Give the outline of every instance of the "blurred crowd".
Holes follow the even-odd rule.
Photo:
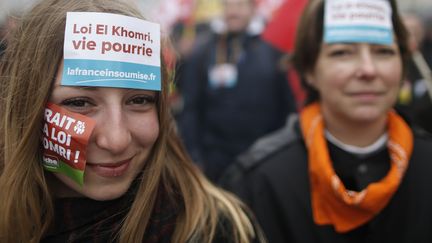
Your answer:
[[[307,1],[253,0],[231,0],[213,1],[198,0],[175,2],[182,8],[174,10],[168,8],[169,4],[158,7],[171,15],[164,23],[163,29],[170,35],[175,52],[168,55],[175,61],[175,81],[171,87],[171,104],[173,113],[177,120],[179,131],[191,156],[213,181],[217,181],[225,169],[258,138],[278,129],[284,125],[288,114],[300,111],[304,101],[304,91],[297,76],[290,63],[290,54],[294,40],[296,24],[303,7]],[[426,130],[432,133],[432,114],[431,110],[432,84],[430,69],[432,62],[432,17],[412,11],[406,11],[401,13],[410,35],[410,48],[414,55],[407,69],[406,79],[403,81],[396,107],[401,113]],[[10,14],[2,19],[0,29],[0,54],[4,51],[9,40],[9,33],[13,31],[20,14]]]
[[[277,8],[270,14],[261,14],[260,1],[234,0],[225,0],[220,6],[219,15],[211,11],[210,18],[201,17],[197,20],[186,18],[181,19],[173,25],[170,31],[177,56],[176,80],[173,95],[173,111],[178,119],[180,130],[191,155],[213,180],[217,179],[223,169],[250,146],[256,138],[282,127],[286,113],[300,111],[304,102],[304,91],[297,76],[290,63],[290,55],[293,45],[297,22],[302,9],[307,1],[288,1],[276,3]],[[432,88],[427,88],[430,81],[430,67],[432,63],[432,17],[412,10],[402,11],[403,20],[410,34],[409,46],[414,56],[408,67],[399,95],[396,109],[404,115],[427,131],[432,132],[432,115],[431,108]],[[235,64],[238,77],[236,83],[221,84],[217,87],[209,80],[213,66],[221,63]],[[284,93],[290,95],[288,99],[282,102],[278,101],[283,95],[268,91],[264,87],[271,88],[273,81],[272,74],[281,76],[281,71],[288,86],[284,87],[277,86],[278,92],[285,89]],[[255,53],[260,50],[259,44],[250,44],[251,37],[270,46],[263,52],[275,52],[274,57],[268,60],[260,54],[261,58],[248,58],[249,53]],[[231,47],[238,36],[241,40],[239,47]],[[286,104],[285,109],[276,109],[274,104]],[[257,64],[257,59],[263,61],[272,65]],[[253,81],[259,79],[263,87]],[[234,75],[224,69],[228,76]],[[236,57],[235,48],[239,49]],[[233,31],[231,25],[235,26]],[[273,107],[274,111],[268,108]]]

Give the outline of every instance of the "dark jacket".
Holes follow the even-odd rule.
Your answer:
[[[430,160],[430,151],[432,147],[432,138],[425,132],[414,132],[414,148],[408,169],[397,191],[385,209],[378,214],[375,218],[363,226],[344,234],[337,233],[332,226],[319,226],[314,223],[312,217],[308,170],[307,152],[301,134],[297,119],[293,118],[285,128],[260,140],[232,166],[228,170],[222,179],[222,185],[239,195],[254,211],[270,243],[310,242],[348,243],[357,242],[404,242],[408,243],[421,242],[432,242],[432,191],[429,187],[432,183],[432,164]],[[351,178],[358,185],[371,182],[385,175],[387,168],[379,165],[388,164],[388,151],[384,149],[376,154],[371,155],[365,162],[375,160],[370,166],[378,165],[365,175],[357,176],[356,167],[334,169],[344,183],[349,183],[346,178]],[[329,147],[330,154],[334,163],[339,159],[340,165],[353,163],[345,159],[353,155]],[[362,178],[368,178],[369,182],[361,182]],[[361,164],[361,159],[354,163]]]
[[[131,206],[133,201],[137,185],[134,182],[133,190],[128,191],[125,195],[117,199],[108,201],[98,201],[83,197],[81,198],[64,198],[56,199],[54,203],[55,207],[55,214],[53,226],[48,233],[44,237],[40,243],[101,243],[118,242],[118,233],[123,221]],[[163,190],[159,190],[155,206],[147,227],[143,242],[150,243],[170,243],[172,235],[174,231],[177,217],[179,213],[179,208],[170,202],[170,199],[163,192]]]
[[[130,192],[118,199],[107,201],[97,201],[87,198],[69,198],[57,199],[55,202],[55,216],[53,225],[49,232],[42,238],[41,243],[114,243],[118,242],[118,233],[124,219],[130,208],[133,198],[133,193]],[[181,207],[173,203],[162,190],[159,190],[155,205],[144,236],[143,243],[172,243],[172,237],[177,223],[177,219],[181,212]],[[226,217],[221,217],[217,226],[213,243],[234,243],[234,238],[232,232],[232,222],[226,219]],[[264,243],[262,231],[253,216],[248,211],[253,226],[258,234],[250,243]]]
[[[256,35],[228,36],[212,33],[194,52],[186,62],[183,72],[180,88],[184,99],[184,109],[178,118],[179,128],[187,148],[194,159],[201,164],[206,174],[211,180],[216,180],[228,164],[232,162],[236,156],[247,149],[257,138],[282,127],[288,113],[294,111],[294,101],[286,77],[285,72],[281,71],[279,62],[281,54]],[[223,41],[228,46],[235,41],[240,40],[242,48],[234,62],[238,72],[237,83],[231,87],[213,87],[209,82],[209,70],[215,65],[217,48],[219,41]],[[233,51],[227,47],[228,56]]]

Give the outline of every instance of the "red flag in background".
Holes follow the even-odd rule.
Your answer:
[[[263,39],[274,45],[274,46],[283,51],[290,52],[293,50],[294,46],[296,30],[300,17],[305,6],[308,0],[285,0],[285,2],[278,8],[269,22],[263,34]]]
[[[257,8],[257,13],[258,15],[263,17],[266,19],[270,19],[274,13],[276,9],[278,9],[285,0],[255,0],[255,1]]]
[[[285,2],[277,9],[262,35],[263,39],[265,40],[277,48],[288,53],[292,52],[294,48],[297,25],[304,8],[306,6],[307,0],[285,0]],[[289,68],[287,73],[288,79],[299,111],[303,105],[306,95],[301,86],[300,79],[297,73],[291,68]]]

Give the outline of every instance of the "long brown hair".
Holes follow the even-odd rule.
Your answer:
[[[118,0],[44,0],[33,8],[22,20],[5,54],[4,61],[0,66],[0,85],[1,91],[0,110],[2,114],[0,122],[0,190],[1,194],[0,207],[0,242],[39,242],[52,223],[53,213],[53,197],[47,184],[45,173],[40,162],[39,140],[41,133],[42,115],[62,58],[66,12],[70,11],[97,12],[108,12],[143,18],[136,8]],[[119,234],[119,242],[141,243],[155,203],[158,188],[165,188],[165,194],[180,205],[182,209],[178,218],[172,242],[211,242],[214,237],[217,224],[221,217],[231,222],[234,242],[244,243],[249,241],[255,234],[253,227],[240,202],[233,196],[212,185],[192,163],[178,137],[167,101],[169,83],[172,79],[167,66],[162,63],[162,89],[158,98],[158,113],[160,124],[160,133],[153,150],[146,163],[135,199],[121,227]],[[168,48],[164,40],[161,49]]]

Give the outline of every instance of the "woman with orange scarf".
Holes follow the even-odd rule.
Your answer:
[[[292,116],[285,128],[260,140],[229,169],[222,181],[225,186],[242,197],[255,212],[270,242],[432,242],[432,191],[429,187],[432,183],[432,165],[428,156],[432,143],[431,137],[411,124],[393,109],[405,70],[405,64],[409,57],[406,31],[399,17],[395,0],[315,0],[308,3],[299,25],[293,60],[293,64],[301,75],[308,94],[308,102],[298,116]]]

